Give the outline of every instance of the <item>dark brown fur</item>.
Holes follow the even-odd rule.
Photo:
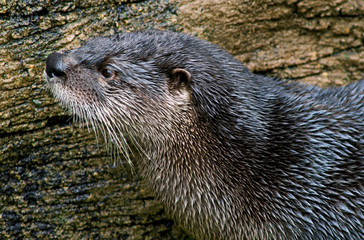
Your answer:
[[[116,144],[126,153],[132,154],[146,179],[173,217],[190,233],[200,239],[330,239],[364,239],[363,217],[364,143],[364,80],[341,88],[322,89],[252,74],[236,60],[224,51],[209,43],[183,34],[157,31],[146,31],[92,39],[80,48],[50,55],[47,61],[47,78],[55,95],[62,103],[104,135],[106,140]]]

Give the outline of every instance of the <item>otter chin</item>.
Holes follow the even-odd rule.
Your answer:
[[[138,168],[169,214],[190,234],[199,239],[364,239],[364,80],[342,87],[325,89],[253,74],[238,61],[219,47],[194,37],[179,33],[151,30],[92,38],[79,48],[50,54],[46,62],[45,74],[49,87],[60,103],[105,137],[105,141],[118,147]]]

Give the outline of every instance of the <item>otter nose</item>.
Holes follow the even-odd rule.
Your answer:
[[[50,78],[55,76],[57,77],[61,77],[65,75],[65,67],[62,58],[63,55],[60,53],[54,52],[47,57],[46,64],[46,73]]]

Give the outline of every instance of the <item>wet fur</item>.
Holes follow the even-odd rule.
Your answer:
[[[65,106],[95,129],[103,134],[107,142],[115,143],[128,157],[131,153],[143,175],[171,215],[192,235],[201,239],[319,239],[364,239],[363,215],[364,145],[364,80],[344,87],[323,89],[252,74],[229,54],[217,47],[199,39],[182,34],[158,31],[145,31],[92,39],[80,48],[64,52],[65,77],[47,77],[55,97]],[[118,75],[111,81],[103,81],[99,70],[106,65],[113,68]],[[187,70],[191,76],[190,82],[175,82],[173,69]]]

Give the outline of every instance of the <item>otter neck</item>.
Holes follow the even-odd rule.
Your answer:
[[[140,164],[142,173],[156,194],[157,198],[165,204],[170,214],[182,224],[193,232],[199,231],[193,227],[195,222],[205,222],[205,226],[211,225],[211,218],[215,220],[214,227],[223,229],[228,222],[223,220],[223,209],[212,205],[217,202],[221,202],[222,196],[227,196],[227,189],[224,189],[225,184],[221,184],[221,180],[218,168],[218,162],[221,157],[218,151],[218,144],[211,142],[213,138],[208,139],[208,134],[201,132],[201,127],[197,129],[189,127],[188,129],[183,129],[184,133],[188,130],[189,134],[177,134],[174,136],[180,136],[169,143],[165,143],[165,151],[161,151],[161,147],[157,150],[149,149],[150,159],[144,159]],[[220,207],[225,206],[226,202],[233,202],[227,199]],[[205,229],[205,231],[213,231],[210,229]],[[179,137],[184,139],[178,139]]]
[[[285,125],[291,119],[275,118],[281,114],[276,113],[267,118],[271,118],[274,123],[270,128],[269,124],[259,134],[246,131],[242,127],[238,129],[240,135],[232,135],[238,126],[234,125],[234,119],[228,119],[229,114],[225,114],[223,119],[227,121],[221,124],[224,128],[199,121],[177,123],[175,128],[168,131],[171,135],[164,135],[144,147],[148,157],[142,157],[138,164],[144,176],[159,200],[165,204],[172,215],[193,232],[199,230],[194,228],[194,222],[205,222],[204,226],[212,226],[207,231],[214,231],[214,229],[225,229],[232,225],[229,221],[240,222],[242,226],[259,226],[262,232],[268,232],[272,229],[263,229],[261,222],[281,222],[279,215],[274,213],[273,201],[275,192],[285,192],[280,180],[282,171],[289,172],[289,162],[295,161],[295,156],[291,156],[289,152],[280,152],[270,143],[279,141],[282,146],[295,143],[295,139],[290,138],[292,128],[296,133],[300,133],[296,126],[290,125],[286,131],[287,137],[276,139],[275,131]],[[259,109],[265,113],[269,113],[269,108]],[[256,123],[247,118],[243,125],[249,122]],[[217,232],[210,235],[216,237]],[[271,228],[268,223],[265,228]]]

